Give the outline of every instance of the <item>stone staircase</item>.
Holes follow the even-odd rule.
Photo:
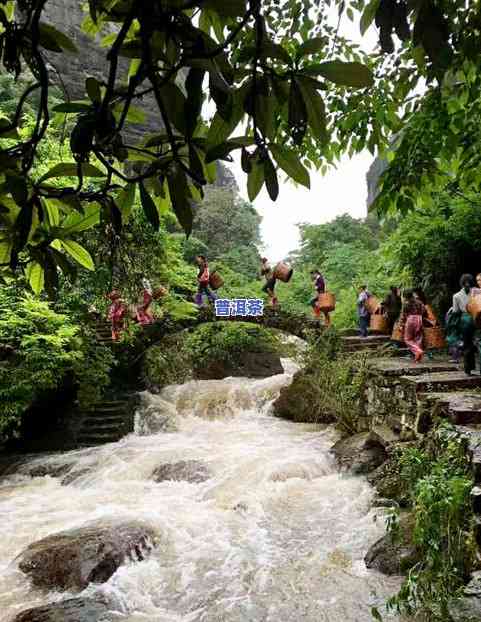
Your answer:
[[[87,447],[116,442],[126,435],[134,431],[135,402],[132,397],[126,396],[122,398],[102,401],[91,408],[78,414],[83,418],[77,436],[77,447]]]
[[[98,320],[95,327],[96,337],[99,344],[108,345],[112,343],[112,338],[111,325],[105,320]]]

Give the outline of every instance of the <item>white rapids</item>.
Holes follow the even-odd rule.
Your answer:
[[[69,461],[80,476],[69,485],[62,486],[59,479],[49,476],[33,478],[19,471],[0,482],[0,619],[8,621],[24,609],[73,596],[65,593],[43,593],[33,588],[15,565],[15,557],[31,543],[55,532],[79,526],[96,519],[141,519],[156,527],[160,543],[147,560],[122,566],[105,585],[90,585],[82,595],[107,594],[116,604],[116,619],[130,622],[369,622],[371,605],[381,605],[399,586],[399,578],[387,578],[366,569],[362,559],[369,546],[385,532],[383,514],[370,508],[373,492],[364,478],[340,475],[328,451],[337,437],[331,427],[290,423],[273,417],[269,408],[282,387],[290,383],[295,366],[284,360],[286,373],[263,380],[233,379],[194,382],[166,388],[160,395],[143,394],[136,422],[136,433],[114,444],[35,459],[40,464]],[[183,460],[201,461],[213,476],[202,484],[179,481],[154,482],[150,477],[156,466]]]

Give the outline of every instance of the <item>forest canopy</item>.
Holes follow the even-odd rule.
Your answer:
[[[264,185],[273,201],[279,194],[279,173],[309,187],[309,169],[331,165],[344,153],[383,149],[422,96],[414,90],[422,79],[430,91],[455,85],[460,72],[477,74],[479,14],[464,2],[383,0],[333,0],[321,3],[308,0],[89,0],[82,30],[102,39],[107,62],[105,79],[85,78],[85,97],[77,101],[53,101],[58,94],[48,60],[58,54],[79,54],[74,41],[44,19],[46,0],[0,0],[0,47],[2,68],[26,86],[18,95],[12,112],[0,118],[0,265],[15,272],[19,267],[53,295],[58,285],[58,270],[71,274],[76,264],[93,269],[88,254],[77,240],[69,219],[102,222],[119,232],[137,194],[149,225],[158,230],[161,212],[172,209],[186,234],[192,230],[195,207],[203,198],[205,186],[215,178],[215,162],[239,151],[251,202]],[[125,129],[144,118],[139,104],[150,95],[162,130],[133,145]],[[370,54],[342,35],[341,22],[347,19],[358,23],[363,35],[373,22],[378,27],[380,50]],[[42,145],[51,140],[52,124],[62,114],[63,158],[47,171],[38,169]],[[24,114],[29,105],[36,113],[26,128]],[[215,112],[207,122],[204,101],[209,100]]]

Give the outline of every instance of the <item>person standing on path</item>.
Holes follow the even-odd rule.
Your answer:
[[[127,307],[125,303],[122,299],[119,291],[115,289],[106,296],[112,301],[109,307],[107,318],[111,323],[111,330],[112,340],[116,341],[120,339],[122,332],[125,328],[125,319],[127,312]]]
[[[361,337],[367,337],[370,321],[370,312],[367,306],[367,302],[370,296],[366,285],[362,285],[359,289],[359,293],[357,301],[357,309],[359,324],[359,330]]]
[[[461,290],[453,295],[452,313],[447,327],[448,333],[448,344],[454,341],[462,346],[464,371],[470,376],[476,365],[476,352],[475,337],[476,329],[474,321],[472,317],[467,310],[467,306],[473,293],[477,291],[474,287],[474,277],[470,274],[463,274],[460,280]]]
[[[142,280],[142,285],[143,289],[141,295],[142,299],[139,303],[136,308],[136,321],[143,326],[148,325],[153,323],[154,319],[153,314],[151,310],[151,305],[153,301],[153,296],[152,287],[149,281],[145,277]]]
[[[278,300],[275,294],[275,288],[277,280],[274,276],[273,271],[266,257],[262,257],[261,260],[261,274],[265,279],[265,283],[262,289],[263,292],[267,293],[270,301],[270,305],[273,307],[277,306]]]

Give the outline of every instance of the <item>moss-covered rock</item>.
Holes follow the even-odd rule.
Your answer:
[[[316,423],[332,423],[336,421],[335,417],[332,412],[324,408],[323,404],[318,398],[318,391],[316,389],[314,376],[307,371],[303,370],[294,375],[292,383],[288,386],[282,388],[279,396],[273,404],[274,414],[278,417],[297,422]]]
[[[366,554],[364,558],[367,568],[376,570],[387,575],[403,575],[407,573],[419,559],[419,554],[413,542],[414,519],[411,515],[407,513],[401,516],[397,531],[388,533],[372,545]]]
[[[340,466],[344,469],[356,474],[361,474],[370,473],[382,464],[387,458],[387,453],[383,441],[376,433],[371,431],[348,436],[341,439],[335,444],[331,450]]]

